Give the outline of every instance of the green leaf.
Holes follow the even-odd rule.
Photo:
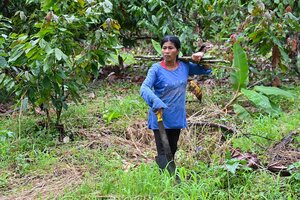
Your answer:
[[[268,112],[272,112],[273,110],[273,109],[269,100],[268,97],[267,97],[252,90],[243,89],[242,87],[241,91],[247,98],[257,106],[267,111]]]
[[[43,72],[47,72],[48,70],[52,68],[53,65],[54,67],[55,59],[53,54],[48,54],[45,59],[44,62],[43,68]]]
[[[61,70],[56,74],[63,79],[66,79],[67,77],[64,71],[62,70]]]
[[[239,43],[235,43],[233,49],[234,56],[233,65],[234,69],[235,67],[235,72],[232,72],[231,75],[231,79],[233,86],[234,89],[239,90],[242,88],[246,88],[247,84],[248,84],[248,80],[249,66],[248,66],[246,54],[242,48]]]
[[[27,17],[23,11],[18,11],[19,13],[20,18],[22,21],[26,21]]]
[[[273,43],[277,45],[279,49],[281,55],[285,62],[287,63],[291,60],[290,59],[288,55],[284,49],[282,42],[276,37],[273,35],[271,35],[271,40],[272,38]]]
[[[162,50],[159,42],[155,41],[156,40],[151,39],[152,44],[157,53],[160,55]]]
[[[43,85],[42,89],[45,90],[50,90],[51,88],[51,79],[50,81],[49,77],[45,77],[42,81],[42,87]]]
[[[21,35],[17,35],[17,40],[21,41],[25,41],[28,37],[28,35],[24,34],[19,34]]]
[[[155,15],[152,15],[152,20],[157,27],[158,25],[158,20]]]
[[[1,56],[0,57],[0,68],[8,66],[8,64],[5,58]]]
[[[39,46],[43,49],[48,45],[49,45],[47,41],[45,41],[42,37],[39,41]]]
[[[250,115],[248,111],[242,106],[238,104],[235,104],[233,105],[234,111],[237,115],[239,118],[243,119],[247,119]]]
[[[295,97],[296,96],[292,93],[281,89],[276,87],[270,87],[260,86],[256,86],[255,85],[254,90],[265,94],[266,95],[272,95],[281,96],[294,99]]]
[[[104,0],[104,2],[100,4],[104,7],[103,8],[105,13],[110,13],[111,12],[113,7],[112,3],[108,0]]]
[[[168,26],[163,26],[162,33],[163,31],[163,35],[166,35],[169,30]]]
[[[13,87],[14,89],[15,83],[12,79],[4,79],[3,84],[6,88],[8,92],[9,91],[12,91]]]
[[[227,170],[233,174],[235,174],[236,171],[239,167],[240,163],[237,161],[235,162],[234,162],[231,164],[227,164],[225,165]]]
[[[103,119],[108,123],[110,123],[113,119],[117,119],[121,117],[122,115],[120,113],[113,111],[106,113],[103,115]]]
[[[78,0],[78,2],[82,8],[84,6],[85,2],[84,0]]]
[[[270,103],[272,107],[273,111],[272,109],[272,114],[276,114],[274,115],[281,113],[282,111],[282,110],[279,105],[275,104],[274,102],[270,101]]]
[[[2,142],[10,138],[16,137],[14,136],[17,135],[13,132],[6,130],[0,130],[0,141]]]
[[[24,44],[19,44],[21,45],[16,45],[13,50],[10,57],[9,58],[8,62],[12,62],[17,60],[23,53],[24,52],[22,48],[24,47]]]
[[[0,86],[1,84],[5,78],[5,74],[3,73],[1,74],[0,75]],[[1,85],[0,87],[1,89]]]
[[[28,98],[27,97],[21,100],[21,105],[20,109],[23,111],[29,110],[28,109]]]
[[[62,102],[52,97],[51,100],[51,101],[53,105],[57,110],[62,108]]]
[[[54,90],[56,94],[60,94],[61,90],[61,88],[59,86],[58,82],[53,82]]]
[[[26,57],[28,58],[35,59],[33,58],[37,56],[33,56],[39,53],[40,51],[39,52],[40,49],[36,46],[34,47],[30,49],[28,49],[30,50],[26,52]]]
[[[32,75],[27,71],[26,72],[25,70],[24,75],[27,81],[29,81],[30,80]]]
[[[55,55],[56,59],[60,61],[62,59],[66,61],[67,59],[67,57],[60,49],[56,48],[55,48],[54,52],[55,50]]]
[[[64,102],[62,102],[62,105],[65,110],[69,109],[68,108],[68,104]]]
[[[247,7],[249,13],[251,14],[254,9],[254,7],[250,2],[248,5],[248,9]]]
[[[225,155],[225,157],[226,161],[232,159],[231,152],[232,151],[226,150]]]
[[[41,1],[41,7],[43,11],[48,12],[46,11],[50,10],[50,8],[54,6],[56,2],[55,0],[43,0],[45,1]]]

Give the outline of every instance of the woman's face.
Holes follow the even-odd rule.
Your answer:
[[[175,45],[172,42],[168,41],[169,42],[165,42],[162,47],[162,53],[164,61],[168,62],[172,61],[176,61],[176,58],[179,53],[179,49],[176,49]]]

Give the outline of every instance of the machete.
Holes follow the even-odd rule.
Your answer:
[[[166,132],[163,122],[162,115],[162,109],[161,109],[155,114],[157,115],[157,119],[160,137],[162,142],[164,153],[163,155],[159,155],[156,157],[156,161],[160,168],[163,169],[167,168],[168,172],[172,175],[175,174],[176,168],[176,167],[169,143],[169,141]]]

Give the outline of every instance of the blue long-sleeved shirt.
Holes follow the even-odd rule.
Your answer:
[[[153,129],[153,130],[158,129],[157,118],[153,111],[163,107],[163,122],[166,129],[175,129],[186,128],[187,124],[186,119],[186,110],[185,106],[186,96],[186,89],[188,77],[189,75],[210,74],[212,70],[208,69],[204,69],[202,65],[195,64],[190,62],[188,63],[179,61],[179,66],[174,70],[170,70],[163,68],[161,64],[157,63],[153,64],[149,70],[146,78],[142,84],[140,89],[140,93],[143,98],[150,107],[148,115],[148,128]]]

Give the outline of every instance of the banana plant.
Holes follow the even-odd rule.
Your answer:
[[[271,100],[270,96],[282,97],[291,99],[295,99],[295,95],[288,91],[286,91],[276,87],[256,86],[253,89],[247,88],[249,81],[249,68],[246,54],[239,42],[235,42],[233,46],[233,53],[234,57],[232,66],[234,70],[231,74],[231,80],[233,88],[236,92],[233,98],[225,107],[225,109],[236,101],[236,99],[242,96],[246,97],[252,104],[261,110],[267,113],[271,114],[275,114],[281,112],[280,107]],[[239,116],[244,117],[250,115],[246,108],[245,108],[237,103],[233,105],[234,110]]]

